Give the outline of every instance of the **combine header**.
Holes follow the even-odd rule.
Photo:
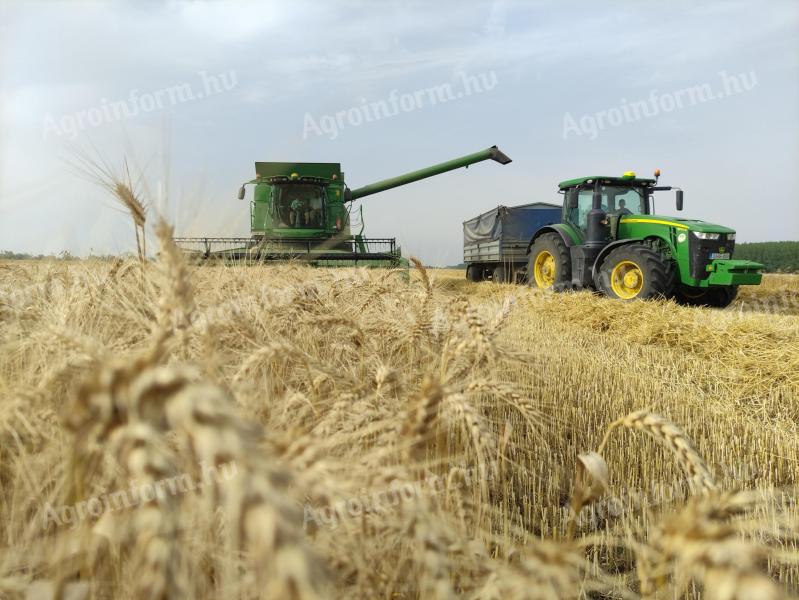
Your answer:
[[[196,257],[262,261],[302,259],[319,266],[399,266],[403,260],[394,238],[366,238],[362,236],[363,228],[355,235],[350,230],[351,201],[490,159],[504,165],[512,161],[495,146],[488,149],[352,190],[347,187],[339,163],[255,162],[256,178],[241,186],[238,197],[244,199],[247,185],[255,185],[250,207],[251,238],[199,237],[175,238],[179,246]]]

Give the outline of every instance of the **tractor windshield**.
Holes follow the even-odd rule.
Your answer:
[[[602,187],[602,209],[612,215],[639,214],[647,214],[646,205],[646,196],[640,188],[607,185]]]
[[[648,214],[647,198],[643,189],[638,187],[611,185],[603,185],[601,189],[602,195],[601,208],[610,215]],[[569,208],[566,219],[584,232],[587,228],[587,216],[592,207],[594,185],[583,186],[576,190],[577,194],[576,202],[569,204]]]
[[[289,183],[285,184],[275,184],[273,192],[273,227],[280,228],[318,229],[323,227],[324,211],[324,187],[312,184]]]

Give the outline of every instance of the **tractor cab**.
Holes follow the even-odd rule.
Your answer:
[[[599,190],[600,194],[600,208],[609,217],[620,217],[626,215],[645,215],[650,214],[650,201],[651,191],[650,186],[634,181],[600,180]],[[596,179],[569,187],[563,190],[566,196],[564,204],[563,221],[572,225],[584,233],[587,233],[588,223],[588,215],[593,205],[593,198],[596,188]]]
[[[633,172],[628,172],[620,177],[596,176],[586,177],[564,181],[559,184],[559,192],[565,195],[563,214],[563,222],[570,224],[585,234],[588,228],[588,215],[594,207],[594,195],[599,194],[598,210],[604,212],[609,222],[614,217],[620,218],[626,215],[649,215],[654,213],[654,192],[675,189],[677,193],[677,210],[682,210],[682,190],[668,186],[657,186],[658,170],[655,179],[645,178],[637,178]]]

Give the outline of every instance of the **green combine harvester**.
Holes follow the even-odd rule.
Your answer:
[[[739,285],[758,285],[761,281],[763,265],[755,262],[732,259],[736,232],[730,228],[701,221],[657,215],[655,211],[654,192],[676,189],[676,210],[683,209],[683,192],[678,188],[656,185],[661,171],[655,170],[655,179],[639,178],[629,171],[620,177],[592,176],[563,181],[559,185],[559,192],[565,194],[561,222],[540,227],[532,236],[528,245],[529,258],[526,275],[530,285],[556,290],[590,288],[598,290],[610,297],[626,300],[636,298],[673,297],[686,304],[719,307],[726,307],[735,299]]]
[[[347,187],[339,163],[255,162],[256,178],[241,186],[238,196],[242,201],[245,197],[247,184],[255,186],[250,206],[251,237],[247,238],[225,237],[184,237],[174,239],[179,246],[195,257],[206,259],[273,261],[300,259],[317,266],[400,266],[404,262],[395,238],[364,238],[361,218],[361,230],[354,235],[351,230],[351,204],[354,200],[490,159],[504,165],[512,161],[495,146],[488,149],[352,190]]]

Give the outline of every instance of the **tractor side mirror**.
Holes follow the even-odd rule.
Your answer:
[[[676,193],[676,207],[677,211],[682,211],[683,209],[683,191],[681,190],[677,190]]]
[[[239,190],[238,193],[238,198],[239,200],[243,200],[245,197],[246,191],[244,185],[242,185]]]
[[[574,209],[578,207],[578,197],[577,188],[570,190],[567,194],[567,207],[570,209]]]

